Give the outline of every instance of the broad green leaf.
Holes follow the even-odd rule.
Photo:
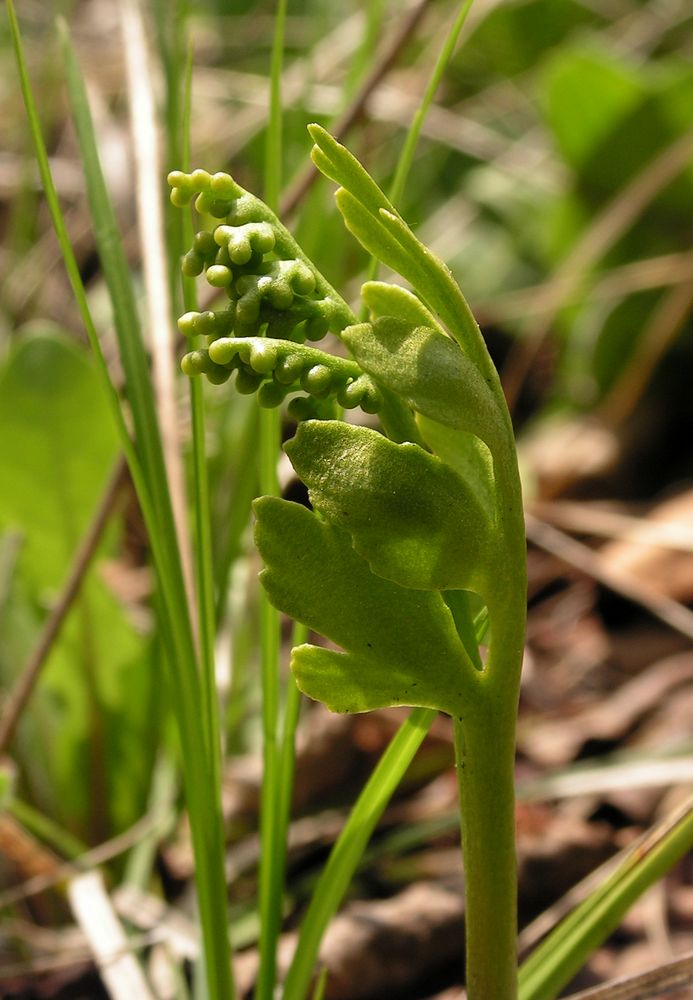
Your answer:
[[[395,444],[373,430],[336,421],[309,421],[301,424],[295,437],[284,447],[297,473],[306,484],[314,507],[350,534],[355,550],[368,561],[373,572],[404,587],[424,590],[471,589],[484,593],[488,550],[491,537],[491,518],[462,479],[439,459],[413,444]]]
[[[419,241],[399,216],[384,209],[380,210],[377,216],[373,215],[348,190],[341,188],[336,192],[335,199],[346,226],[368,252],[410,282],[427,306],[432,309],[454,336],[464,351],[483,369],[490,366],[477,324],[466,301],[448,268]]]
[[[299,647],[292,664],[300,688],[310,697],[322,700],[334,711],[360,711],[399,704],[433,708],[459,715],[475,684],[475,671],[457,635],[451,613],[439,594],[403,588],[372,573],[366,561],[355,552],[348,534],[300,505],[265,496],[255,502],[257,546],[266,566],[260,578],[274,606],[345,649],[347,654],[306,653],[306,647]]]
[[[424,297],[429,305],[443,321],[463,349],[483,369],[487,367],[493,370],[477,323],[465,298],[447,265],[427,248],[397,214],[381,209],[379,216],[388,235],[397,240],[403,250],[405,261],[412,261],[423,276],[416,282],[400,271]]]
[[[362,285],[361,292],[362,300],[370,310],[374,317],[385,317],[390,316],[406,321],[415,326],[426,326],[444,332],[435,319],[433,315],[413,292],[401,286],[387,282],[375,281],[368,281]]]
[[[475,618],[485,607],[480,597],[472,592],[464,590],[450,590],[443,593],[443,597],[452,614],[458,634],[471,660],[479,671],[483,669],[475,625]]]
[[[417,411],[447,426],[473,432],[492,447],[504,430],[503,421],[491,389],[477,367],[452,339],[432,328],[389,316],[375,319],[373,323],[350,327],[343,331],[343,339],[363,369],[403,398]]]
[[[0,527],[18,529],[25,538],[20,562],[37,586],[53,587],[62,580],[73,550],[86,526],[115,459],[117,442],[113,421],[95,369],[89,358],[62,335],[37,335],[20,340],[0,371],[0,450],[3,466],[3,487],[0,491]]]
[[[487,511],[495,511],[496,497],[492,456],[487,446],[475,435],[466,431],[447,427],[420,414],[417,417],[417,425],[424,441],[432,451],[463,478],[469,489],[473,490],[480,505]]]
[[[21,339],[0,371],[0,446],[3,456],[3,488],[0,492],[0,529],[19,533],[22,543],[4,616],[0,671],[2,687],[9,688],[32,650],[44,617],[45,596],[65,578],[69,563],[93,513],[116,456],[117,439],[112,416],[92,360],[64,336],[42,334]],[[87,574],[78,600],[53,647],[17,734],[15,747],[21,763],[24,780],[43,809],[75,830],[88,832],[90,810],[95,810],[118,831],[133,820],[143,807],[152,741],[156,734],[149,700],[155,678],[144,667],[145,641],[128,620],[121,606],[99,581],[98,568]],[[89,744],[98,785],[89,783],[89,767],[82,782],[73,780],[76,772],[82,773]]]
[[[607,51],[595,47],[574,49],[563,47],[544,69],[545,105],[546,115],[560,149],[570,166],[580,169],[589,158],[592,152],[626,114],[642,99],[644,88],[632,66]]]

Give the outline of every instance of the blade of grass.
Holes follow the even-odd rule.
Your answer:
[[[455,48],[461,31],[474,0],[464,0],[449,30],[439,54],[421,100],[406,134],[404,143],[398,161],[394,178],[388,193],[388,199],[396,207],[401,200],[425,119]],[[372,280],[377,276],[379,269],[379,260],[373,256],[369,263],[367,275],[368,280]],[[364,307],[363,318],[367,318],[368,310]]]
[[[320,876],[301,927],[295,953],[284,984],[283,1000],[303,1000],[308,994],[318,951],[325,929],[339,906],[372,833],[385,807],[425,737],[436,715],[434,711],[427,709],[415,709],[396,733],[358,798]]]
[[[128,269],[100,165],[85,89],[65,25],[60,25],[69,94],[87,181],[87,189],[101,260],[112,301],[114,318],[136,434],[137,452],[141,458],[140,497],[151,543],[163,610],[162,632],[173,677],[172,691],[181,744],[184,778],[197,865],[197,884],[206,960],[210,970],[210,996],[217,1000],[234,996],[226,921],[226,898],[223,871],[223,832],[218,821],[219,809],[214,802],[220,791],[210,784],[210,763],[204,731],[200,729],[200,691],[193,638],[151,386]]]
[[[693,797],[689,796],[685,803],[673,814],[656,826],[630,850],[618,868],[541,943],[521,966],[519,980],[519,1000],[551,1000],[582,966],[589,956],[618,926],[631,905],[693,847]]]
[[[412,164],[415,151],[425,119],[454,51],[462,29],[472,6],[473,0],[464,0],[448,32],[433,69],[420,104],[416,111],[406,135],[404,144],[398,160],[395,176],[388,194],[390,201],[396,206],[401,199]]]
[[[119,401],[118,395],[111,381],[87,299],[79,268],[67,230],[50,169],[47,152],[42,134],[40,121],[30,81],[18,22],[16,16],[13,0],[6,0],[6,7],[21,89],[41,180],[48,208],[58,241],[67,274],[92,351],[103,391],[111,409],[122,447],[135,483],[144,495],[144,481],[139,459],[135,452]]]
[[[216,684],[215,657],[215,640],[216,624],[211,516],[208,473],[205,449],[205,408],[203,382],[198,379],[189,379],[192,422],[193,483],[194,493],[193,500],[195,515],[195,570],[199,633],[199,649],[202,697],[207,724],[208,743],[214,787],[221,788],[221,753],[220,712]],[[192,47],[188,46],[185,63],[182,144],[179,162],[184,170],[188,171],[190,162],[190,132],[192,101]],[[180,238],[179,257],[183,255],[185,247],[192,244],[193,229],[191,214],[182,214],[182,225],[178,230]],[[193,279],[183,279],[183,298],[185,311],[197,311],[196,285]],[[220,800],[217,796],[215,802],[219,807],[218,823],[223,823]]]
[[[286,851],[286,832],[282,828],[281,798],[282,794],[282,754],[278,741],[280,618],[263,591],[260,595],[263,752],[263,773],[260,820],[261,860],[259,873],[260,965],[255,991],[256,1000],[273,1000],[276,978],[277,943],[280,931],[284,890],[284,867]],[[264,198],[271,211],[277,211],[282,178],[283,144],[282,140],[283,116],[281,85],[287,0],[277,0],[270,75],[270,104],[265,146]],[[260,414],[260,489],[264,495],[279,495],[277,464],[280,441],[280,417],[278,409],[263,409]],[[293,740],[291,747],[284,747],[284,752],[293,755]]]
[[[119,8],[125,60],[130,126],[134,156],[134,175],[137,211],[137,224],[142,264],[146,325],[151,344],[153,384],[174,521],[188,596],[192,604],[192,575],[190,547],[186,522],[186,495],[178,427],[174,361],[173,319],[164,228],[162,185],[163,175],[150,49],[144,26],[139,0],[124,0]]]
[[[566,1000],[643,1000],[668,993],[676,990],[680,997],[679,991],[693,983],[693,950],[685,954],[644,972],[617,979],[569,996]]]

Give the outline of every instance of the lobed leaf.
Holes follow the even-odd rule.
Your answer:
[[[356,553],[347,533],[302,506],[272,497],[263,497],[255,501],[256,543],[266,567],[259,576],[273,605],[345,649],[343,654],[301,645],[294,652],[292,667],[299,687],[310,697],[324,701],[333,712],[363,711],[397,704],[433,708],[459,715],[472,691],[476,672],[456,632],[452,616],[440,594],[403,588],[372,573],[367,562]]]
[[[336,202],[348,228],[369,253],[404,277],[443,321],[463,348],[485,372],[492,369],[480,331],[466,300],[446,265],[419,241],[356,157],[318,125],[310,125],[309,130],[316,144],[312,156],[318,169],[341,186],[336,195]]]
[[[284,447],[298,475],[306,483],[314,507],[351,536],[355,550],[366,559],[374,573],[403,587],[424,590],[469,589],[484,593],[488,550],[492,534],[492,519],[462,478],[438,458],[411,443],[395,444],[375,431],[337,421],[309,421],[300,426],[295,437]]]
[[[487,446],[475,435],[466,431],[448,427],[419,414],[417,418],[417,425],[425,444],[447,465],[453,468],[475,494],[480,505],[487,511],[496,510],[496,494],[493,458]]]
[[[415,293],[401,286],[390,283],[372,280],[363,284],[361,288],[361,298],[374,317],[384,317],[391,316],[411,323],[416,326],[426,326],[436,330],[445,335],[445,331],[437,322],[434,316]]]
[[[491,388],[473,361],[464,354],[457,343],[437,330],[427,326],[414,326],[413,322],[388,316],[376,318],[372,324],[360,324],[343,330],[342,337],[362,368],[406,400],[418,412],[447,426],[475,433],[492,448],[504,429],[503,420]]]

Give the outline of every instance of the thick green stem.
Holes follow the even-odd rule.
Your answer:
[[[517,910],[514,790],[514,754],[515,706],[506,700],[505,710],[489,705],[476,705],[470,719],[455,720],[455,750],[460,796],[462,845],[464,859],[467,991],[468,1000],[515,1000],[517,993],[517,965],[516,958]]]

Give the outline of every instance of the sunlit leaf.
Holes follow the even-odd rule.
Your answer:
[[[475,494],[480,505],[487,511],[495,510],[496,498],[492,456],[487,446],[475,435],[466,431],[449,427],[419,414],[417,418],[417,425],[426,444],[433,452],[462,477],[467,485]]]
[[[419,589],[473,589],[483,592],[488,548],[491,538],[491,513],[480,506],[475,495],[451,468],[415,444],[394,444],[375,431],[335,421],[308,421],[300,426],[295,438],[285,446],[296,472],[307,485],[313,505],[334,523],[348,532],[358,553],[367,560],[374,573],[403,586]]]
[[[0,448],[3,458],[3,485],[0,491],[0,526],[20,531],[24,537],[22,563],[36,583],[51,588],[62,579],[75,546],[88,521],[114,461],[118,445],[114,425],[94,367],[86,355],[61,335],[36,335],[20,342],[0,372]]]
[[[390,316],[410,323],[416,326],[426,326],[444,332],[437,323],[434,316],[426,307],[417,295],[408,289],[388,282],[374,281],[368,281],[361,286],[361,299],[375,317],[386,317]]]
[[[308,696],[324,701],[332,710],[346,712],[401,704],[441,709],[459,715],[477,675],[456,633],[452,615],[439,594],[403,588],[372,573],[366,561],[355,552],[348,534],[300,505],[266,496],[255,502],[257,544],[266,566],[260,577],[273,605],[345,649],[346,654],[307,651],[306,647],[298,647],[293,664],[298,684]]]
[[[490,388],[477,367],[452,339],[434,329],[391,317],[380,317],[372,323],[346,328],[342,337],[362,368],[406,400],[418,412],[450,427],[473,432],[491,445],[503,431],[502,417]]]

